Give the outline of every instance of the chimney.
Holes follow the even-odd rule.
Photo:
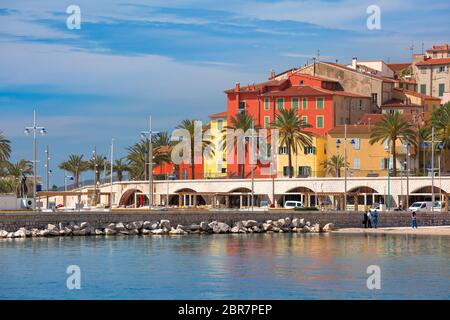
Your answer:
[[[240,84],[238,81],[235,86],[235,91],[240,91]]]
[[[270,73],[270,75],[269,80],[273,80],[275,78],[276,74],[274,70],[272,69]]]
[[[356,70],[357,66],[357,61],[358,61],[357,57],[353,57],[352,60],[352,68]]]

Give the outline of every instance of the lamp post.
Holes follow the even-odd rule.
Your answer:
[[[49,176],[52,171],[49,168],[49,160],[50,162],[49,149],[47,144],[45,152],[46,156],[46,162],[45,166],[46,172],[46,190],[48,193],[49,189]],[[48,195],[47,194],[46,200],[46,204],[47,210],[49,207],[49,203],[48,205],[49,199]]]
[[[104,163],[104,182],[102,183],[106,183],[107,180],[106,177],[107,161],[107,157],[105,157],[107,156],[103,157]]]
[[[254,142],[260,138],[259,136],[255,136],[254,133],[254,126],[252,123],[251,133],[252,134],[248,136],[244,136],[244,139],[248,138],[250,140],[251,146],[251,209],[253,212],[254,208],[254,169],[255,171],[254,165],[255,155]],[[291,169],[290,167],[289,170]]]
[[[109,198],[110,202],[109,208],[111,212],[112,211],[113,199],[113,178],[114,164],[113,166],[114,160],[114,139],[111,140],[110,157],[110,200]],[[105,172],[106,174],[106,162],[105,164]],[[106,175],[105,174],[105,179],[106,179]]]
[[[37,126],[36,121],[36,113],[34,109],[33,111],[33,126],[27,127],[25,129],[25,134],[28,135],[32,134],[33,136],[33,211],[36,211],[36,197],[37,177],[37,134],[44,135],[47,133],[46,129],[43,127]]]
[[[431,141],[424,141],[423,143],[425,147],[427,147],[427,143],[431,143],[431,161],[432,181],[432,188],[431,193],[432,197],[431,198],[432,205],[431,209],[433,213],[434,212],[435,194],[435,179],[434,166],[435,158],[434,160],[435,154],[435,145],[437,142],[439,150],[440,148],[441,150],[444,146],[442,141],[435,140],[435,129],[436,128],[432,127],[432,137]]]
[[[344,124],[344,152],[343,150],[344,156],[344,205],[344,210],[348,209],[347,208],[347,159],[347,124]],[[342,140],[338,139],[336,141],[336,148],[339,149]],[[354,145],[355,144],[355,140],[351,139],[349,144]]]
[[[152,120],[150,115],[149,120],[149,130],[147,131],[141,131],[141,137],[145,139],[147,139],[148,145],[148,155],[149,175],[148,184],[149,190],[148,194],[149,204],[149,210],[150,210],[153,204],[153,165],[152,144],[152,140],[153,136],[159,136],[161,132],[153,131],[152,130]]]
[[[98,169],[96,147],[94,147],[94,149],[92,153],[92,159],[94,166],[94,203],[93,201],[95,207],[97,204],[97,175]]]

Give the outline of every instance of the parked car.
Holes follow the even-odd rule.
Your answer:
[[[430,201],[423,201],[421,202],[414,202],[408,209],[408,211],[413,211],[417,212],[422,211],[431,211],[432,209],[432,202]]]
[[[303,203],[300,201],[286,201],[284,204],[284,208],[287,209],[291,209],[300,208],[304,207]]]

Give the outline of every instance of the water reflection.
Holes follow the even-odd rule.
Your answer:
[[[421,299],[426,298],[447,299],[450,285],[450,254],[448,237],[431,237],[404,235],[276,234],[247,234],[243,235],[207,235],[171,237],[167,236],[151,237],[90,237],[17,239],[0,241],[0,279],[3,288],[0,292],[0,299],[90,299],[223,299],[285,299],[320,298],[325,299],[352,298]],[[69,264],[80,265],[82,272],[82,290],[76,292],[65,289],[66,269]],[[369,291],[366,287],[366,267],[372,264],[380,265],[382,272],[382,291]]]

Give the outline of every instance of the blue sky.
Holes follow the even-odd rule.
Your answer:
[[[250,0],[246,1],[167,0],[163,1],[79,1],[44,0],[36,1],[0,1],[0,128],[13,142],[13,159],[31,158],[31,139],[23,135],[23,128],[31,123],[33,107],[37,110],[39,123],[47,127],[49,135],[40,140],[39,158],[44,159],[43,146],[50,144],[54,175],[53,182],[59,185],[63,183],[62,175],[55,167],[71,153],[90,154],[95,145],[101,153],[107,153],[111,138],[115,138],[119,156],[125,155],[124,148],[138,139],[140,130],[146,127],[148,115],[152,114],[154,127],[160,130],[169,130],[184,118],[196,118],[207,121],[207,115],[225,110],[226,98],[223,91],[238,81],[244,84],[266,79],[271,69],[280,71],[304,64],[320,51],[321,59],[348,63],[354,55],[360,59],[383,59],[392,62],[409,61],[409,47],[414,44],[416,52],[421,52],[422,41],[426,48],[435,43],[450,42],[450,4],[447,0],[433,2],[384,0],[380,1],[341,0],[295,1]],[[66,26],[66,7],[76,3],[81,9],[81,30],[69,30]],[[366,26],[367,6],[377,4],[381,10],[381,30],[368,30]]]

